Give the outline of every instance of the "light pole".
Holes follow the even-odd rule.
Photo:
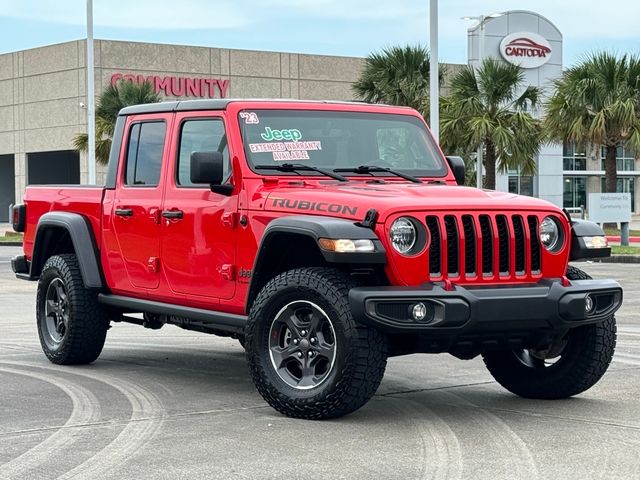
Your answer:
[[[95,137],[95,95],[94,72],[94,53],[93,30],[93,0],[87,0],[86,8],[87,18],[87,33],[86,56],[87,78],[86,77],[87,91],[87,124],[88,146],[88,184],[96,184]]]
[[[478,66],[481,67],[484,53],[485,34],[485,30],[484,28],[486,20],[499,17],[503,15],[502,13],[494,13],[489,15],[469,16],[461,17],[462,20],[478,20],[478,26],[480,27],[478,43]],[[476,178],[476,184],[477,188],[482,188],[483,156],[483,143],[481,143],[478,148],[477,153]]]
[[[430,91],[429,95],[430,101],[430,124],[432,133],[437,143],[439,143],[439,79],[438,46],[438,0],[430,0],[430,24],[429,28],[430,32],[430,76],[429,83]]]

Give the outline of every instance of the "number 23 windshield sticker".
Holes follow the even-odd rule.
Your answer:
[[[244,120],[245,124],[259,124],[259,120],[258,115],[254,112],[241,112],[240,111],[239,116]]]

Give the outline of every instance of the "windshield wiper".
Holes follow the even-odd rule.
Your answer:
[[[332,172],[309,165],[301,164],[282,163],[282,164],[271,165],[267,164],[261,165],[257,165],[253,168],[260,170],[275,170],[284,172],[307,171],[312,171],[317,172],[342,182],[348,182],[349,180],[345,177]]]
[[[376,172],[384,172],[392,174],[407,180],[414,183],[422,183],[422,180],[416,177],[394,170],[390,168],[377,166],[361,165],[362,166],[347,168],[339,168],[332,170],[335,172],[348,172],[360,174],[370,174]]]

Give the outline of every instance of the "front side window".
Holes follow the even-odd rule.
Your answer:
[[[159,182],[162,164],[166,127],[165,122],[145,122],[132,125],[130,131],[125,174],[125,184],[131,186],[157,186]]]
[[[251,167],[289,163],[303,164],[328,170],[340,168],[353,168],[364,165],[392,168],[414,176],[442,177],[446,175],[447,170],[439,152],[423,123],[416,117],[407,115],[347,112],[298,110],[253,110],[240,112],[239,117],[245,152]],[[269,170],[257,170],[262,175],[274,174]]]
[[[177,171],[177,185],[184,186],[197,186],[208,187],[207,185],[193,184],[190,179],[191,167],[191,155],[195,152],[212,152],[217,151],[223,153],[224,165],[224,178],[228,178],[230,171],[229,151],[224,126],[222,119],[195,119],[185,121],[182,125],[180,136],[180,142]]]

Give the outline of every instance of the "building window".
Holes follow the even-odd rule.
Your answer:
[[[635,184],[634,177],[619,177],[617,180],[617,187],[616,191],[619,193],[630,193],[631,201],[631,211],[635,214]],[[605,180],[604,176],[601,180],[601,191],[604,192],[606,191],[605,184]]]
[[[533,176],[529,175],[523,175],[511,174],[511,171],[508,178],[508,188],[509,192],[521,195],[533,196]]]
[[[563,208],[573,208],[586,207],[587,204],[586,199],[586,177],[564,177],[563,198]]]
[[[569,143],[565,143],[563,146],[563,169],[566,171],[586,171],[586,149],[584,145]]]
[[[618,146],[616,150],[617,171],[621,172],[624,171],[631,171],[635,170],[635,153],[630,149],[626,148],[623,146]],[[601,169],[605,171],[606,148],[602,146],[601,151]]]

